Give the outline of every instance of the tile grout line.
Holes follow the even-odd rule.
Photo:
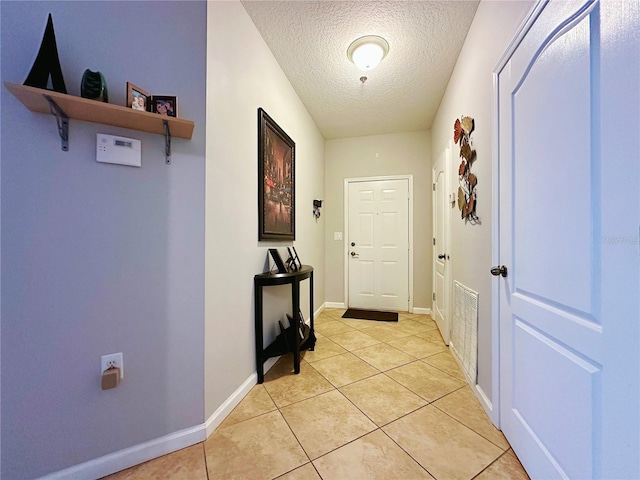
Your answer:
[[[500,460],[503,456],[508,455],[507,451],[505,451],[500,455],[493,461],[474,476],[471,480],[477,479],[481,474],[487,470],[494,464]]]
[[[421,337],[417,337],[418,334],[423,332],[416,332],[400,338],[415,337],[441,347],[446,348],[440,352],[436,352],[421,358],[416,358],[416,360],[394,367],[390,369],[381,371],[376,367],[354,353],[354,351],[359,349],[347,350],[347,351],[374,368],[387,377],[399,385],[405,388],[412,393],[427,402],[427,404],[403,415],[384,425],[378,427],[377,429],[381,431],[403,451],[415,462],[430,475],[435,478],[435,476],[424,467],[408,452],[384,431],[383,427],[395,422],[413,413],[430,405],[454,420],[459,424],[487,441],[491,444],[502,450],[502,448],[473,429],[450,415],[446,412],[439,408],[434,403],[439,400],[440,400],[453,393],[465,388],[469,383],[464,380],[462,380],[438,367],[429,363],[424,359],[446,352],[450,352],[450,348],[445,345],[440,345],[427,339]],[[387,372],[416,362],[417,360],[433,368],[447,376],[453,379],[464,383],[465,384],[431,401],[427,400],[412,389],[412,388],[402,384],[387,374]],[[348,385],[344,385],[341,387],[336,387],[338,391],[354,405],[358,410],[375,424],[372,419],[345,395],[340,389],[341,388]],[[502,452],[499,456],[472,478],[476,478],[480,473],[488,468],[500,458],[508,452],[508,449]],[[416,357],[415,356],[404,351],[386,341],[382,341],[380,342],[408,354],[412,357]],[[373,376],[369,376],[357,381],[367,380]],[[347,445],[358,439],[356,439],[351,442],[349,442],[343,446]],[[347,384],[350,385],[358,381]],[[332,338],[326,337],[330,340]],[[432,331],[432,329],[426,331]]]
[[[330,390],[290,404],[291,405],[337,390],[345,399],[376,426],[375,429],[362,435],[319,456],[316,460],[352,443],[377,430],[380,430],[425,471],[431,475],[431,473],[424,467],[384,431],[383,427],[393,423],[427,406],[432,405],[440,411],[467,429],[478,435],[501,450],[503,450],[501,454],[472,478],[474,478],[499,460],[503,455],[508,453],[508,449],[504,450],[486,437],[460,421],[456,419],[440,408],[433,404],[443,398],[466,387],[468,382],[465,382],[457,377],[437,366],[429,363],[425,359],[451,350],[444,345],[440,345],[427,339],[418,336],[421,332],[407,334],[407,336],[401,338],[415,337],[428,342],[439,347],[445,347],[442,351],[433,353],[421,358],[417,358],[412,355],[385,341],[379,341],[373,345],[352,349],[348,349],[337,343],[329,336],[325,336],[326,339],[337,345],[345,350],[345,352],[333,354],[317,361],[333,358],[348,353],[375,369],[376,373],[338,387],[332,383],[329,379],[314,367],[312,362],[307,361],[307,364],[312,367],[324,379],[331,385],[332,389]],[[397,418],[382,425],[379,425],[339,389],[368,379],[381,374],[382,374],[426,402],[426,405],[422,406],[404,414]],[[431,401],[427,400],[416,392],[411,388],[404,385],[388,375],[386,373],[418,361],[435,369],[448,377],[463,383],[463,385]],[[382,370],[353,352],[381,344],[386,345],[410,356],[416,359],[386,370]],[[298,443],[305,453],[311,464],[320,478],[322,477],[315,465],[291,428],[285,417],[285,421]],[[373,327],[367,327],[363,329],[356,329],[352,327],[352,331],[338,333],[333,336],[335,336],[356,331],[361,331],[366,334],[365,329]],[[282,407],[276,406],[276,408],[283,417],[281,410]],[[297,469],[307,464],[304,464],[295,468]],[[270,397],[273,401],[271,394],[267,391]],[[374,340],[379,340],[373,337]]]
[[[388,434],[381,428],[382,433],[385,435],[406,454],[418,465],[430,475],[434,480],[438,480],[436,476],[433,474],[416,459],[405,449]],[[421,407],[421,408],[425,408],[426,406],[425,407]]]
[[[503,448],[502,446],[498,445],[493,441],[481,433],[475,430],[475,429],[459,420],[437,405],[434,404],[437,400],[432,403],[434,407],[440,411],[465,427],[483,438],[500,449],[502,450]],[[440,400],[447,396],[465,388],[465,386],[453,391],[446,395],[437,399]],[[510,447],[502,451],[506,454]],[[496,429],[497,431],[501,430]]]
[[[294,436],[309,459],[312,465],[322,480],[322,477],[316,467],[314,461],[340,449],[358,440],[359,440],[365,436],[370,434],[378,430],[379,430],[386,435],[386,432],[382,431],[382,427],[394,422],[400,418],[402,418],[430,404],[427,400],[427,405],[422,406],[407,413],[381,426],[379,425],[371,418],[357,405],[343,393],[340,389],[341,387],[336,387],[335,385],[331,384],[334,388],[332,389],[335,390],[363,415],[373,424],[376,428],[345,443],[332,449],[316,458],[312,460],[302,446],[299,440],[293,431],[291,427],[287,421],[285,416],[281,412],[279,406],[278,409],[279,413],[280,413]],[[384,374],[384,372],[379,372],[379,373],[365,378],[357,381],[364,380],[373,376],[380,374]],[[425,468],[417,462],[411,455],[408,456],[417,463],[423,469]],[[318,396],[330,392],[326,392],[308,398],[314,398]],[[305,399],[294,403],[300,403],[309,399]],[[347,384],[343,386],[343,387],[355,383],[358,381]],[[408,454],[404,449],[398,445],[403,451]],[[319,371],[318,374],[322,375]],[[417,396],[422,399],[419,395]],[[302,467],[300,466],[295,469]],[[292,471],[296,469],[290,470]]]
[[[279,407],[278,408],[276,404],[277,410],[281,417],[283,419],[289,430],[304,453],[310,463],[312,462],[308,453],[304,448],[301,443],[294,431]],[[281,474],[274,478],[274,480],[305,465],[306,463],[298,466],[288,471]]]
[[[406,386],[402,385],[390,376],[386,375],[386,371],[381,371],[376,367],[367,362],[366,360],[361,358],[354,354],[354,350],[347,350],[346,353],[350,353],[367,364],[376,369],[378,373],[341,386],[342,387],[337,387],[328,380],[320,371],[317,372],[333,385],[335,390],[336,390],[352,405],[376,426],[376,429],[366,433],[348,442],[329,451],[315,459],[311,460],[311,464],[315,467],[318,474],[322,479],[320,474],[315,466],[314,461],[350,444],[378,430],[379,430],[411,458],[414,462],[435,479],[437,478],[433,475],[409,453],[389,436],[383,429],[383,427],[395,422],[411,414],[432,404],[433,403],[423,397]],[[385,376],[426,402],[427,404],[406,413],[397,418],[382,425],[379,425],[356,404],[339,389],[368,379],[381,374]],[[434,401],[438,400],[464,387],[464,385],[435,400]],[[422,360],[417,358],[416,359],[406,364],[395,367],[393,368],[399,368],[402,366]],[[401,351],[394,346],[390,345],[391,347]],[[380,343],[386,344],[386,342],[382,342]],[[447,374],[448,376],[452,375]],[[408,335],[413,336],[415,335]]]
[[[274,397],[263,384],[263,388],[275,409],[255,415],[226,427],[219,425],[214,432],[249,421],[277,411],[285,422],[289,430],[304,453],[308,461],[271,479],[275,480],[291,473],[310,464],[320,479],[323,478],[314,462],[335,452],[379,430],[424,471],[437,480],[435,476],[387,433],[384,429],[390,425],[429,406],[433,406],[441,413],[502,451],[497,457],[470,478],[471,480],[476,479],[499,461],[506,455],[512,455],[519,462],[516,456],[509,453],[511,445],[506,449],[491,440],[484,435],[446,411],[435,403],[469,386],[467,381],[462,380],[439,367],[429,363],[426,359],[442,354],[450,350],[449,348],[418,336],[422,332],[409,334],[404,338],[415,337],[446,349],[418,359],[412,355],[385,341],[381,341],[369,346],[352,349],[348,349],[336,343],[329,337],[323,337],[345,350],[343,353],[331,355],[318,361],[332,358],[349,353],[355,358],[363,362],[374,369],[375,373],[338,387],[331,382],[328,378],[315,368],[311,362],[301,359],[318,374],[327,382],[329,390],[311,396],[283,406],[277,406]],[[312,460],[284,415],[281,410],[313,398],[336,391],[365,418],[376,428],[332,449]],[[386,423],[379,425],[340,389],[374,378],[381,374],[425,402],[426,404],[413,409]],[[431,401],[414,391],[414,382],[409,382],[411,386],[404,385],[387,373],[414,363],[418,361],[432,368],[446,376],[463,383],[463,385]],[[360,357],[355,352],[378,345],[386,345],[415,359],[383,371],[365,359]],[[207,458],[206,440],[201,442],[201,454],[203,455],[205,472],[207,480],[211,480]],[[293,374],[290,372],[283,372],[272,381],[276,381],[283,376]],[[361,329],[350,328],[354,331],[361,331],[366,334],[365,330],[374,326]],[[257,384],[251,388],[255,388]]]
[[[207,480],[210,480],[209,474],[209,470],[207,460],[206,450],[205,445],[204,446],[206,440],[202,442],[202,452],[204,457],[205,471]]]

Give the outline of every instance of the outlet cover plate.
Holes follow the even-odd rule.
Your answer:
[[[114,363],[116,367],[120,368],[120,378],[122,379],[124,378],[123,355],[122,353],[117,353],[113,354],[103,355],[101,358],[101,368],[100,375],[104,374],[104,371],[108,369],[111,362],[115,362]]]

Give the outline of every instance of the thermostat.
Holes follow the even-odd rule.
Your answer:
[[[97,133],[97,144],[96,159],[98,162],[116,164],[130,166],[141,167],[141,140]]]

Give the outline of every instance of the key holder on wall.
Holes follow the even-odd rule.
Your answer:
[[[323,201],[318,199],[314,199],[316,200],[313,200],[313,215],[316,219],[317,220],[321,215],[320,208],[322,207],[322,203]]]

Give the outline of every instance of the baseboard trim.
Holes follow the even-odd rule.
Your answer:
[[[222,422],[240,402],[249,392],[253,386],[257,383],[257,374],[253,372],[232,395],[227,398],[205,422],[206,439],[208,438]]]
[[[205,422],[206,437],[207,439],[232,411],[257,383],[257,373],[252,373],[243,383]],[[264,362],[264,373],[268,372],[280,357],[273,357]]]
[[[431,314],[431,309],[429,308],[414,307],[413,309],[413,313],[416,314],[432,315]]]
[[[480,385],[475,383],[467,376],[457,355],[451,348],[450,350],[453,357],[456,361],[463,372],[466,380],[472,391],[489,417],[492,422],[497,428],[497,425],[494,418],[493,419],[494,414],[492,401],[488,397]]]
[[[344,302],[325,302],[325,308],[346,308]]]
[[[476,396],[477,397],[494,426],[499,429],[498,420],[496,417],[496,413],[498,413],[494,411],[493,403],[488,397],[479,384],[473,386],[472,387]]]
[[[205,440],[205,424],[185,429],[121,450],[112,453],[41,477],[41,480],[94,480],[134,466],[150,460],[196,444]]]
[[[181,430],[95,459],[43,476],[38,480],[94,480],[120,471],[159,457],[205,441],[257,383],[257,373],[253,372],[242,384],[203,424]],[[265,361],[264,368],[265,374],[275,364],[279,357],[273,357]]]
[[[322,309],[327,308],[335,308],[342,309],[347,308],[343,302],[324,302]],[[412,313],[417,314],[422,314],[431,315],[431,308],[426,308],[414,307]]]

